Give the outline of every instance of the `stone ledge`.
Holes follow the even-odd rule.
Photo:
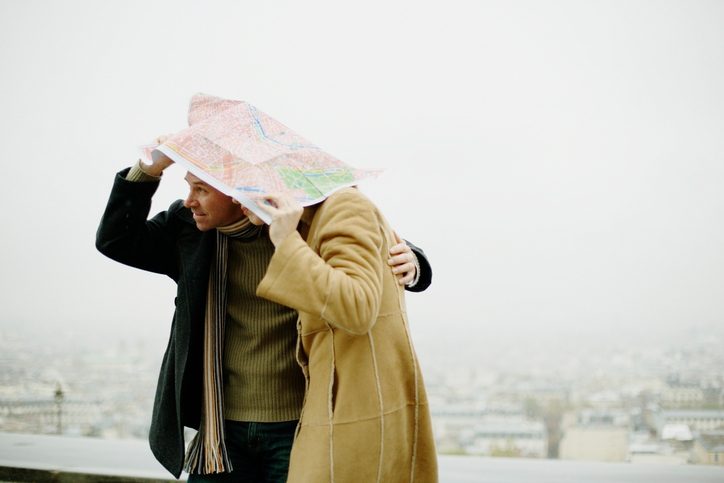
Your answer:
[[[0,481],[10,482],[55,483],[158,483],[178,482],[155,460],[146,441],[0,433]],[[724,467],[682,465],[641,464],[482,457],[439,455],[440,479],[441,483],[498,483],[502,481],[521,483],[650,483],[720,483],[724,482]]]
[[[138,482],[149,483],[177,481],[156,461],[146,441],[132,440],[114,440],[90,438],[6,433],[0,433],[0,481],[29,482],[77,482],[81,483],[100,482],[117,483]]]
[[[172,479],[164,479],[146,478],[135,476],[123,476],[88,473],[71,472],[58,470],[49,470],[0,466],[0,482],[15,483],[162,483],[175,482],[178,480]]]

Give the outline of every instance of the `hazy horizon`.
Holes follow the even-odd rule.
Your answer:
[[[0,0],[0,100],[0,145],[5,158],[4,233],[0,255],[0,324],[38,325],[38,338],[49,332],[44,325],[90,337],[140,336],[163,341],[169,337],[175,287],[170,279],[119,265],[94,250],[95,232],[116,172],[136,162],[135,146],[185,127],[188,101],[196,91],[248,101],[353,166],[386,168],[380,179],[366,181],[360,186],[382,209],[396,231],[424,249],[433,265],[433,284],[427,292],[407,295],[413,337],[421,350],[466,354],[488,346],[502,350],[519,342],[657,337],[671,340],[694,330],[721,337],[724,315],[724,3],[715,1],[621,1],[369,2],[352,8],[335,2],[294,3],[129,1],[117,3]],[[152,214],[187,194],[181,167],[170,168],[154,200]]]

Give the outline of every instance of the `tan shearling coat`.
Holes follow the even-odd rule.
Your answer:
[[[279,245],[257,290],[258,295],[299,310],[298,358],[307,379],[307,392],[298,433],[292,450],[288,482],[298,483],[438,482],[437,461],[428,403],[419,366],[410,336],[403,290],[387,264],[389,246],[396,244],[393,232],[375,205],[355,188],[346,188],[333,194],[316,209],[305,240],[299,232],[291,234]]]

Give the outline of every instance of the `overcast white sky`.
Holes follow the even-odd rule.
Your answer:
[[[426,293],[407,296],[417,348],[453,351],[535,340],[546,333],[558,337],[675,334],[684,329],[717,331],[724,321],[724,1],[417,1],[315,2],[187,1],[0,1],[0,153],[3,159],[3,232],[0,254],[0,324],[41,322],[87,334],[132,334],[166,339],[172,315],[174,286],[170,280],[122,266],[103,257],[94,248],[94,234],[116,172],[136,161],[134,146],[185,127],[188,100],[197,91],[249,102],[355,167],[386,167],[385,175],[362,185],[400,234],[424,248],[434,267],[434,284]],[[171,169],[156,197],[154,213],[187,193],[181,167]]]

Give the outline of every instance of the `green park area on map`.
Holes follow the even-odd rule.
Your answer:
[[[352,170],[346,167],[307,170],[301,171],[281,167],[276,170],[288,189],[295,190],[302,189],[311,199],[318,198],[333,189],[346,184],[354,182],[355,179]]]

